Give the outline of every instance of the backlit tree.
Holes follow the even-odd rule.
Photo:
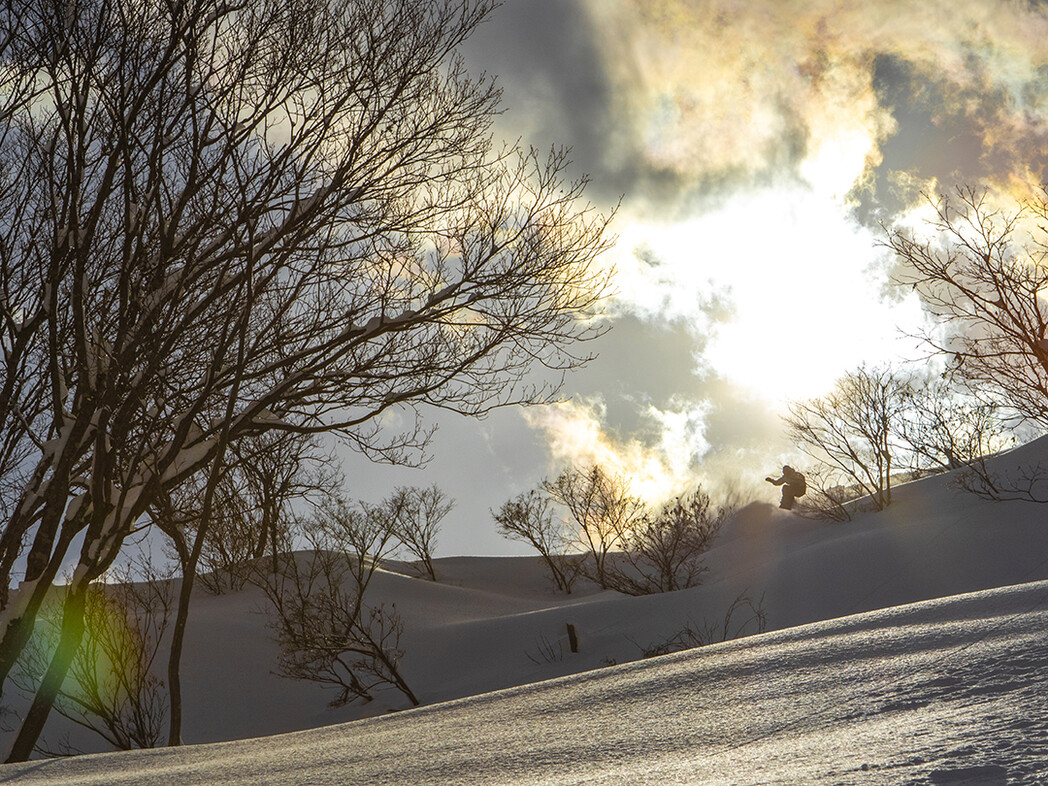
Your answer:
[[[407,461],[426,443],[421,426],[390,434],[381,415],[426,404],[476,416],[500,405],[546,400],[553,391],[523,384],[534,364],[564,370],[586,360],[573,347],[601,331],[595,319],[608,274],[593,261],[604,244],[605,219],[579,205],[584,183],[564,181],[565,155],[492,148],[490,128],[500,97],[492,82],[468,76],[455,50],[493,9],[489,0],[392,0],[384,3],[284,0],[29,0],[0,7],[0,415],[0,481],[5,519],[0,537],[0,587],[7,587],[19,555],[25,559],[24,583],[0,609],[0,686],[8,677],[62,564],[76,563],[64,600],[59,644],[7,754],[12,761],[30,754],[83,635],[86,594],[165,490],[203,473],[205,523],[231,446],[269,431],[333,432],[368,457]]]

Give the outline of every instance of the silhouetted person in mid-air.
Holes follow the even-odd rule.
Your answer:
[[[766,481],[777,486],[782,486],[782,495],[779,507],[786,510],[792,510],[795,498],[803,496],[806,492],[806,481],[804,475],[788,465],[783,465],[782,470],[782,476],[776,480],[767,476]]]

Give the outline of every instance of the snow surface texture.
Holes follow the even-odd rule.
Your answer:
[[[1048,776],[1048,583],[1042,582],[853,616],[397,714],[298,733],[245,741],[30,763],[2,768],[0,778],[23,784],[505,784],[859,783],[1034,783]]]
[[[204,744],[311,728],[300,734],[235,743],[0,767],[0,783],[434,783],[1029,783],[1048,778],[1046,742],[1048,584],[1048,537],[1043,505],[985,502],[952,489],[946,475],[899,487],[893,507],[843,525],[806,521],[763,504],[747,507],[717,538],[702,587],[638,599],[583,586],[572,596],[555,595],[533,558],[451,558],[437,561],[437,584],[390,571],[376,575],[370,603],[395,604],[405,623],[403,674],[426,708],[332,726],[408,707],[392,690],[367,704],[331,709],[323,687],[275,677],[277,650],[266,627],[263,596],[254,590],[217,597],[195,595],[184,658],[185,740]],[[665,641],[684,626],[720,626],[726,609],[741,592],[764,603],[770,634],[633,664],[647,645]],[[1048,459],[1048,440],[1041,440],[997,459],[1003,469]],[[44,735],[53,744],[71,729],[54,718]],[[579,653],[567,652],[566,623],[578,630]],[[888,607],[983,590],[991,591],[898,609]],[[98,741],[72,733],[74,746],[99,751]]]

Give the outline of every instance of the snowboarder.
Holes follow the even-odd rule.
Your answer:
[[[783,465],[782,470],[782,476],[776,480],[767,476],[766,481],[774,485],[783,487],[780,508],[791,511],[795,498],[803,496],[806,492],[806,481],[804,475],[788,465]]]

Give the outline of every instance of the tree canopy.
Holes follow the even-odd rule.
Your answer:
[[[37,611],[77,535],[84,539],[67,595],[60,645],[9,757],[27,757],[82,633],[85,589],[108,568],[161,493],[223,461],[229,446],[270,431],[333,432],[369,457],[401,461],[426,444],[424,427],[391,433],[379,421],[391,408],[429,405],[475,415],[500,405],[546,400],[556,388],[524,384],[532,366],[566,370],[588,359],[574,347],[602,330],[596,318],[609,273],[595,261],[605,244],[606,219],[579,202],[585,182],[565,180],[566,154],[494,147],[491,130],[500,95],[492,80],[469,76],[455,50],[494,8],[489,0],[393,0],[383,3],[305,0],[27,0],[0,8],[0,410],[4,432],[0,436],[0,683],[6,678],[32,630]],[[25,581],[17,596],[6,597],[12,570],[24,555]]]

